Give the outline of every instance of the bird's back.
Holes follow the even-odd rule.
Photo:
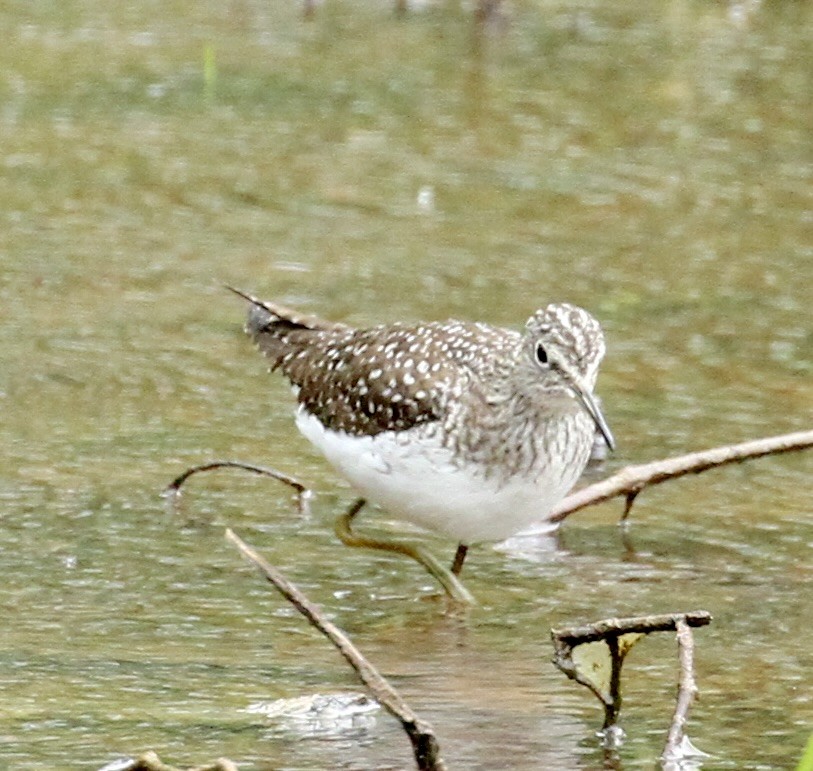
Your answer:
[[[359,329],[294,312],[277,304],[261,303],[252,299],[246,330],[263,353],[270,359],[272,369],[281,369],[295,389],[299,403],[328,429],[359,435],[375,435],[384,431],[404,431],[426,422],[441,420],[451,401],[458,400],[480,380],[491,376],[496,352],[502,347],[517,346],[520,334],[482,324],[453,321],[412,324],[398,323]]]

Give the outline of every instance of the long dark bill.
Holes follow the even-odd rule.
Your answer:
[[[585,388],[576,386],[573,390],[583,406],[595,423],[597,428],[602,435],[608,447],[611,451],[615,451],[615,440],[593,394]]]

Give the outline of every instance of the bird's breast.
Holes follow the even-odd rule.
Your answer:
[[[297,414],[297,426],[302,433],[361,495],[396,517],[445,534],[463,543],[501,540],[536,522],[543,521],[550,510],[570,489],[586,463],[589,445],[572,456],[579,469],[556,466],[539,447],[529,452],[522,469],[509,474],[485,465],[484,459],[462,456],[442,433],[439,426],[430,424],[399,432],[385,432],[373,436],[355,435],[328,429],[313,415],[301,407]],[[506,453],[490,460],[504,463],[514,452],[505,447]]]

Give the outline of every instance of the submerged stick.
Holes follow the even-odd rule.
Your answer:
[[[626,506],[621,520],[626,519],[638,494],[645,488],[687,475],[700,473],[709,469],[765,456],[813,448],[813,430],[764,438],[733,445],[728,445],[644,464],[628,466],[605,480],[595,483],[569,495],[556,506],[547,521],[558,524],[571,514],[582,509],[618,496],[626,496]]]
[[[226,529],[226,538],[235,545],[244,557],[255,566],[276,589],[304,615],[308,621],[328,638],[350,664],[376,700],[386,708],[401,724],[411,742],[416,763],[421,771],[446,771],[446,767],[440,756],[439,746],[430,724],[418,717],[390,684],[366,659],[342,630],[326,618],[320,609],[257,552],[236,535],[231,529]]]

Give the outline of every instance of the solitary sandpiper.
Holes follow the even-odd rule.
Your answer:
[[[271,370],[280,369],[292,384],[298,403],[296,425],[363,497],[337,522],[337,532],[346,543],[403,552],[421,561],[453,595],[470,597],[457,579],[470,543],[503,540],[535,522],[542,521],[581,476],[598,430],[611,450],[615,442],[592,391],[606,347],[599,323],[586,311],[571,304],[551,304],[530,316],[522,333],[478,323],[456,321],[384,324],[362,329],[303,314],[234,290],[250,303],[246,331],[271,362]],[[459,545],[450,573],[420,549],[399,542],[377,541],[354,535],[349,523],[368,499],[397,517],[455,538]]]

